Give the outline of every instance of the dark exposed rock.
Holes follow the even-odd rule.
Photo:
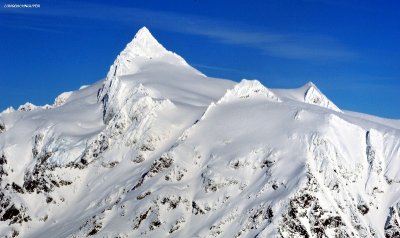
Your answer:
[[[391,185],[394,181],[394,180],[385,175],[384,177],[387,184]]]
[[[279,229],[286,233],[280,235],[284,237],[288,236],[291,237],[293,236],[310,237],[311,235],[317,237],[327,237],[326,233],[327,229],[333,229],[337,237],[350,237],[340,228],[345,226],[340,216],[331,216],[329,211],[325,210],[321,207],[317,198],[308,193],[304,193],[294,198],[289,202],[289,206],[287,211],[283,218],[283,222]],[[308,234],[307,230],[300,221],[300,218],[304,218],[308,220],[311,231],[311,234]]]
[[[322,225],[325,227],[331,228],[335,228],[341,226],[345,225],[344,224],[342,221],[341,217],[339,216],[332,216],[334,217],[330,217],[322,221]]]
[[[240,168],[240,164],[239,161],[235,161],[235,162],[231,164],[231,167],[235,169],[239,169]]]
[[[177,181],[181,181],[183,177],[184,177],[187,172],[187,170],[183,168],[175,167],[169,173],[165,175],[164,179],[167,181],[172,181],[170,182]]]
[[[4,154],[0,156],[0,183],[2,180],[3,176],[8,176],[8,174],[6,170],[5,166],[7,163],[7,161],[5,156]]]
[[[180,204],[182,200],[181,196],[177,196],[179,197],[165,197],[161,200],[161,204],[163,205],[167,204],[169,205],[168,209],[171,210],[169,209],[174,209]],[[186,198],[185,201],[186,202],[187,202]]]
[[[157,219],[153,221],[152,221],[149,228],[151,229],[149,230],[154,230],[156,228],[161,226],[161,221]]]
[[[205,189],[206,192],[210,191],[215,192],[218,190],[218,184],[215,183],[214,180],[210,179],[205,179],[203,185],[204,183]]]
[[[369,210],[368,206],[364,204],[361,204],[357,206],[358,209],[360,213],[364,215],[368,213],[369,211]]]
[[[390,207],[390,210],[384,226],[385,236],[387,238],[396,238],[400,237],[400,228],[399,215],[397,210],[396,207]]]
[[[271,207],[269,206],[261,205],[259,206],[251,209],[250,212],[247,223],[245,227],[242,231],[243,232],[248,229],[258,229],[261,225],[265,223],[269,224],[272,220],[273,216],[273,212]]]
[[[153,176],[170,167],[171,167],[173,161],[174,160],[167,155],[162,155],[158,160],[154,161],[149,170],[143,174],[139,181],[136,184],[131,190],[131,191],[135,190],[142,185],[145,179],[145,178],[149,177],[153,177]]]
[[[28,222],[30,219],[31,221],[30,217],[25,214],[25,210],[23,207],[18,209],[14,204],[5,209],[6,210],[0,209],[0,211],[2,214],[0,218],[0,221],[5,221],[9,220],[11,222],[8,224],[20,223],[24,222]],[[2,202],[2,206],[6,204],[3,204]],[[7,203],[9,204],[9,200]]]
[[[273,161],[271,161],[267,159],[265,159],[262,164],[261,167],[262,168],[267,167],[268,168],[272,167],[275,162]]]
[[[152,144],[148,143],[147,144],[143,144],[140,149],[142,151],[154,151],[155,149],[155,148]]]
[[[72,184],[71,182],[58,179],[58,178],[51,173],[58,167],[53,163],[49,162],[49,160],[53,155],[53,153],[49,151],[43,151],[40,145],[45,137],[41,132],[34,137],[34,145],[32,149],[32,157],[37,161],[35,165],[31,171],[26,171],[24,178],[23,188],[24,188],[26,192],[31,193],[35,192],[38,193],[49,193],[53,191],[54,187],[58,187]],[[69,168],[69,165],[65,166]]]
[[[3,154],[0,158],[0,165],[2,165],[7,164],[7,161],[5,155]]]
[[[306,208],[310,207],[313,201],[315,201],[316,198],[312,196],[309,194],[304,194],[292,200],[291,203],[292,207],[296,205],[300,205],[301,207]]]
[[[45,136],[41,133],[37,134],[36,134],[34,138],[34,144],[32,150],[32,154],[35,159],[38,155],[40,151],[39,146],[42,141],[44,137]]]
[[[152,177],[159,173],[168,168],[172,165],[173,161],[174,160],[167,155],[162,155],[158,160],[154,161],[148,171],[143,174],[142,175],[140,179],[137,183],[131,190],[131,191],[135,190],[142,185],[145,179],[149,177]]]
[[[106,168],[112,168],[119,164],[119,162],[118,161],[114,161],[112,162],[106,163],[102,163],[102,166]]]
[[[148,215],[151,210],[151,208],[149,208],[144,212],[142,213],[132,221],[134,222],[133,228],[134,230],[138,229],[142,221],[146,219]]]
[[[78,168],[82,167],[84,168],[90,164],[90,163],[101,155],[108,149],[109,145],[109,138],[104,133],[100,133],[96,139],[89,145],[81,157],[80,161],[77,163],[72,163],[70,166]]]
[[[100,221],[96,220],[96,216],[95,216],[91,218],[93,225],[93,226],[92,230],[89,232],[87,236],[92,236],[97,234],[102,228],[102,223]]]
[[[61,180],[58,182],[60,184],[58,185],[65,186],[72,184],[72,182],[71,181]]]
[[[49,193],[53,191],[55,187],[66,186],[71,184],[73,182],[63,180],[58,178],[51,173],[56,169],[56,165],[48,161],[50,157],[54,154],[50,152],[40,153],[35,153],[33,149],[33,154],[36,154],[36,163],[32,171],[27,171],[25,174],[23,187],[27,193]]]
[[[54,186],[59,187],[60,187],[60,185],[57,181],[53,180],[50,180],[50,181]]]
[[[172,165],[173,161],[173,159],[168,157],[169,156],[162,156],[162,157],[155,161],[154,162],[151,167],[149,171],[149,173],[150,177],[151,177],[156,174],[167,168],[168,168]]]
[[[53,191],[54,183],[51,182],[54,181],[54,177],[50,172],[55,170],[55,165],[48,162],[48,159],[54,154],[51,152],[46,152],[40,153],[38,144],[42,141],[44,136],[41,134],[35,135],[35,143],[32,150],[32,154],[35,160],[36,158],[36,163],[32,171],[28,171],[25,173],[24,180],[23,188],[29,193],[37,192],[38,193],[45,192],[47,193]]]
[[[180,218],[180,220],[179,218],[171,228],[169,231],[170,234],[180,229],[181,225],[180,227],[180,224],[185,222],[185,219],[184,218]]]
[[[205,211],[199,207],[199,205],[194,201],[192,201],[192,213],[195,215],[201,214],[205,214]]]
[[[104,124],[108,124],[108,123],[111,119],[113,115],[113,113],[108,113],[107,107],[108,109],[109,95],[107,94],[105,94],[101,100],[103,107],[103,120]],[[101,88],[98,92],[98,96],[99,98],[101,91],[102,93],[102,90]],[[114,74],[115,76],[115,73]]]
[[[46,196],[46,203],[51,203],[53,200],[53,198],[48,196],[47,198]]]
[[[88,165],[88,161],[84,158],[80,158],[82,159],[80,161],[82,165],[87,166]]]
[[[268,207],[266,215],[266,218],[270,220],[273,218],[273,212],[271,207]]]
[[[91,236],[97,234],[98,230],[94,228],[88,233],[88,236]]]
[[[97,234],[98,232],[101,228],[102,227],[96,224],[94,228],[88,233],[88,236],[91,236]]]
[[[19,236],[19,232],[17,230],[13,230],[11,234],[11,237],[14,238]]]
[[[136,163],[140,163],[144,161],[145,159],[143,155],[139,153],[140,154],[137,154],[135,158],[132,159],[132,162]]]
[[[48,181],[47,177],[42,174],[39,175],[41,176],[35,176],[35,174],[30,173],[26,173],[28,174],[25,174],[25,180],[23,186],[25,190],[29,193],[33,193],[34,192],[39,193],[44,192],[48,193],[52,191],[54,186],[51,182]]]
[[[339,189],[339,185],[338,184],[334,184],[331,189],[334,190],[338,190]]]
[[[0,220],[3,221],[7,220],[11,220],[14,217],[19,215],[20,211],[18,209],[17,210],[13,204],[11,207],[7,209],[3,215]]]
[[[6,130],[6,127],[4,123],[0,120],[0,133],[1,133]]]
[[[135,190],[142,185],[144,180],[144,179],[143,175],[142,178],[134,185],[136,186],[132,186],[134,187],[130,190],[133,191]]]
[[[97,215],[95,215],[90,218],[91,219],[86,220],[86,222],[82,225],[80,226],[79,230],[86,228],[89,230],[90,230],[87,235],[88,236],[86,237],[95,235],[102,229],[103,225],[101,221],[102,218]],[[103,212],[100,213],[104,213],[104,210]]]
[[[82,170],[87,167],[88,164],[86,160],[82,159],[81,159],[77,162],[70,162],[64,166],[67,168],[73,168]]]
[[[137,198],[137,200],[141,200],[145,198],[147,196],[151,194],[150,190],[149,192],[148,190],[146,193],[138,195]]]
[[[15,191],[18,193],[19,193],[23,194],[24,192],[23,188],[18,185],[17,184],[13,182],[12,185],[12,187],[14,190]]]
[[[5,195],[4,193],[0,191],[0,199],[1,205],[0,203],[1,211],[2,211],[10,205],[10,201],[11,199],[10,197]]]

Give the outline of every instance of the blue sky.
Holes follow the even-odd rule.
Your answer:
[[[269,88],[295,88],[312,81],[335,103],[341,108],[400,120],[400,2],[395,0],[375,1],[335,0],[273,0],[251,1],[177,0],[115,1],[86,1],[0,0],[0,111],[10,105],[15,107],[28,101],[38,105],[52,102],[55,96],[64,91],[74,90],[85,84],[90,84],[104,77],[116,56],[132,38],[140,27],[147,26],[153,34],[166,48],[179,54],[195,67],[209,76],[233,79],[258,79]],[[3,6],[9,3],[39,3],[41,8],[29,9],[10,9]]]

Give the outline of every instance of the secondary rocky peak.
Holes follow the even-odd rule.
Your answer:
[[[218,102],[227,101],[232,99],[236,99],[241,98],[241,99],[248,98],[261,98],[259,97],[265,98],[272,101],[280,102],[281,100],[271,91],[259,82],[260,81],[254,80],[249,80],[243,79],[242,81],[237,84],[236,84],[234,88],[227,91],[225,95]]]
[[[304,102],[311,104],[317,105],[319,106],[328,108],[335,111],[341,112],[341,110],[323,94],[317,87],[314,83],[310,82],[309,82],[303,86],[304,92]]]

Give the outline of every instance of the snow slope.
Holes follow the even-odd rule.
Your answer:
[[[400,130],[397,122],[341,110],[311,82],[298,89],[269,89],[256,80],[243,80],[238,83],[232,81],[207,77],[189,65],[179,56],[161,46],[146,28],[142,28],[116,59],[105,79],[75,91],[61,94],[51,106],[39,107],[29,103],[15,111],[10,109],[0,113],[0,232],[3,237],[259,237],[400,237],[400,179]]]

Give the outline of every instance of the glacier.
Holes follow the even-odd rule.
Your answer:
[[[256,80],[244,79],[240,82],[209,77],[192,67],[180,56],[164,48],[144,26],[114,61],[104,79],[76,90],[60,94],[51,105],[39,106],[27,103],[15,110],[10,108],[0,113],[0,231],[1,237],[242,237],[400,237],[400,121],[381,118],[340,109],[311,82],[297,89],[270,89]]]

